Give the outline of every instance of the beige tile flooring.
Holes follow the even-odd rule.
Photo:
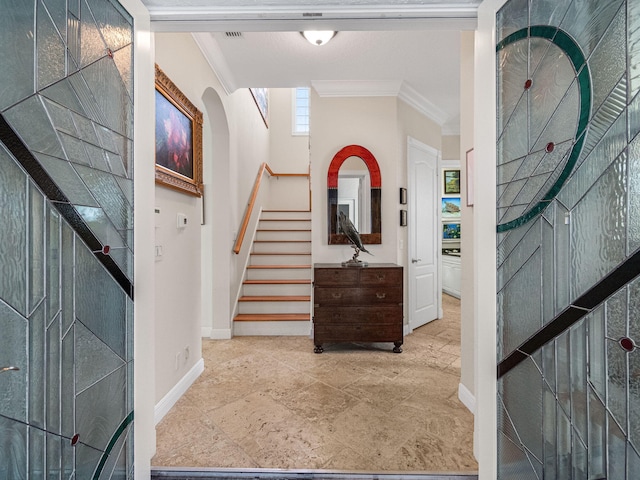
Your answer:
[[[287,469],[312,469],[369,472],[469,472],[478,470],[472,452],[473,417],[457,398],[460,370],[460,301],[443,294],[444,317],[417,329],[405,338],[402,354],[391,353],[392,344],[346,344],[327,345],[323,354],[314,354],[312,339],[305,337],[236,337],[230,340],[203,340],[204,372],[157,426],[157,450],[152,466]]]

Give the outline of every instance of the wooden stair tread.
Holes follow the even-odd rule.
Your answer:
[[[311,229],[258,229],[255,231],[260,232],[311,232]]]
[[[250,269],[310,269],[312,265],[308,264],[310,265],[248,265],[247,268]]]
[[[310,314],[240,314],[234,317],[234,321],[310,321]]]
[[[254,240],[254,243],[311,243],[311,240]]]
[[[310,301],[310,296],[301,295],[291,296],[269,296],[243,296],[239,298],[239,301],[244,302],[266,302],[299,301],[301,302],[306,301]]]
[[[268,284],[311,284],[311,280],[307,279],[267,279],[263,280],[246,280],[242,283],[252,285],[263,284],[267,285]]]
[[[298,213],[309,213],[312,211],[310,210],[305,210],[285,209],[264,209],[261,211],[266,212],[279,212]]]
[[[298,222],[302,221],[309,222],[311,221],[311,219],[303,218],[298,219],[294,218],[278,218],[268,219],[260,218],[259,222],[260,221],[262,222],[279,221],[283,222],[282,221],[286,222],[289,221]]]
[[[301,255],[311,255],[311,252],[253,252],[249,255]]]

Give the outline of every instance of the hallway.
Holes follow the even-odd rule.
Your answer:
[[[307,469],[371,472],[473,472],[478,468],[472,453],[473,416],[458,399],[460,367],[460,300],[443,294],[444,318],[425,325],[406,337],[401,355],[391,353],[392,344],[360,345],[329,345],[323,354],[314,354],[312,340],[304,337],[236,337],[231,340],[205,340],[203,344],[205,371],[182,398],[157,426],[157,452],[151,463],[155,467],[193,467]]]

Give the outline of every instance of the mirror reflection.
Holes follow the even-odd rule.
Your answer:
[[[360,234],[366,234],[371,233],[370,176],[367,166],[361,158],[353,156],[346,159],[340,168],[338,176],[338,203],[337,216],[341,212],[345,214],[352,222]],[[338,223],[338,233],[343,234],[340,228]]]

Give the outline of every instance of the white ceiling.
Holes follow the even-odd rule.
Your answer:
[[[460,31],[475,28],[475,12],[481,0],[452,1],[421,0],[398,0],[391,5],[388,1],[302,0],[182,0],[177,7],[174,0],[143,0],[151,12],[152,26],[156,31],[193,31],[197,42],[228,92],[247,87],[284,87],[313,86],[321,96],[362,96],[395,95],[414,106],[441,125],[445,134],[456,134],[459,130]],[[337,29],[339,34],[327,44],[320,47],[309,44],[298,32],[303,29]],[[224,32],[239,32],[241,36],[229,36]]]

